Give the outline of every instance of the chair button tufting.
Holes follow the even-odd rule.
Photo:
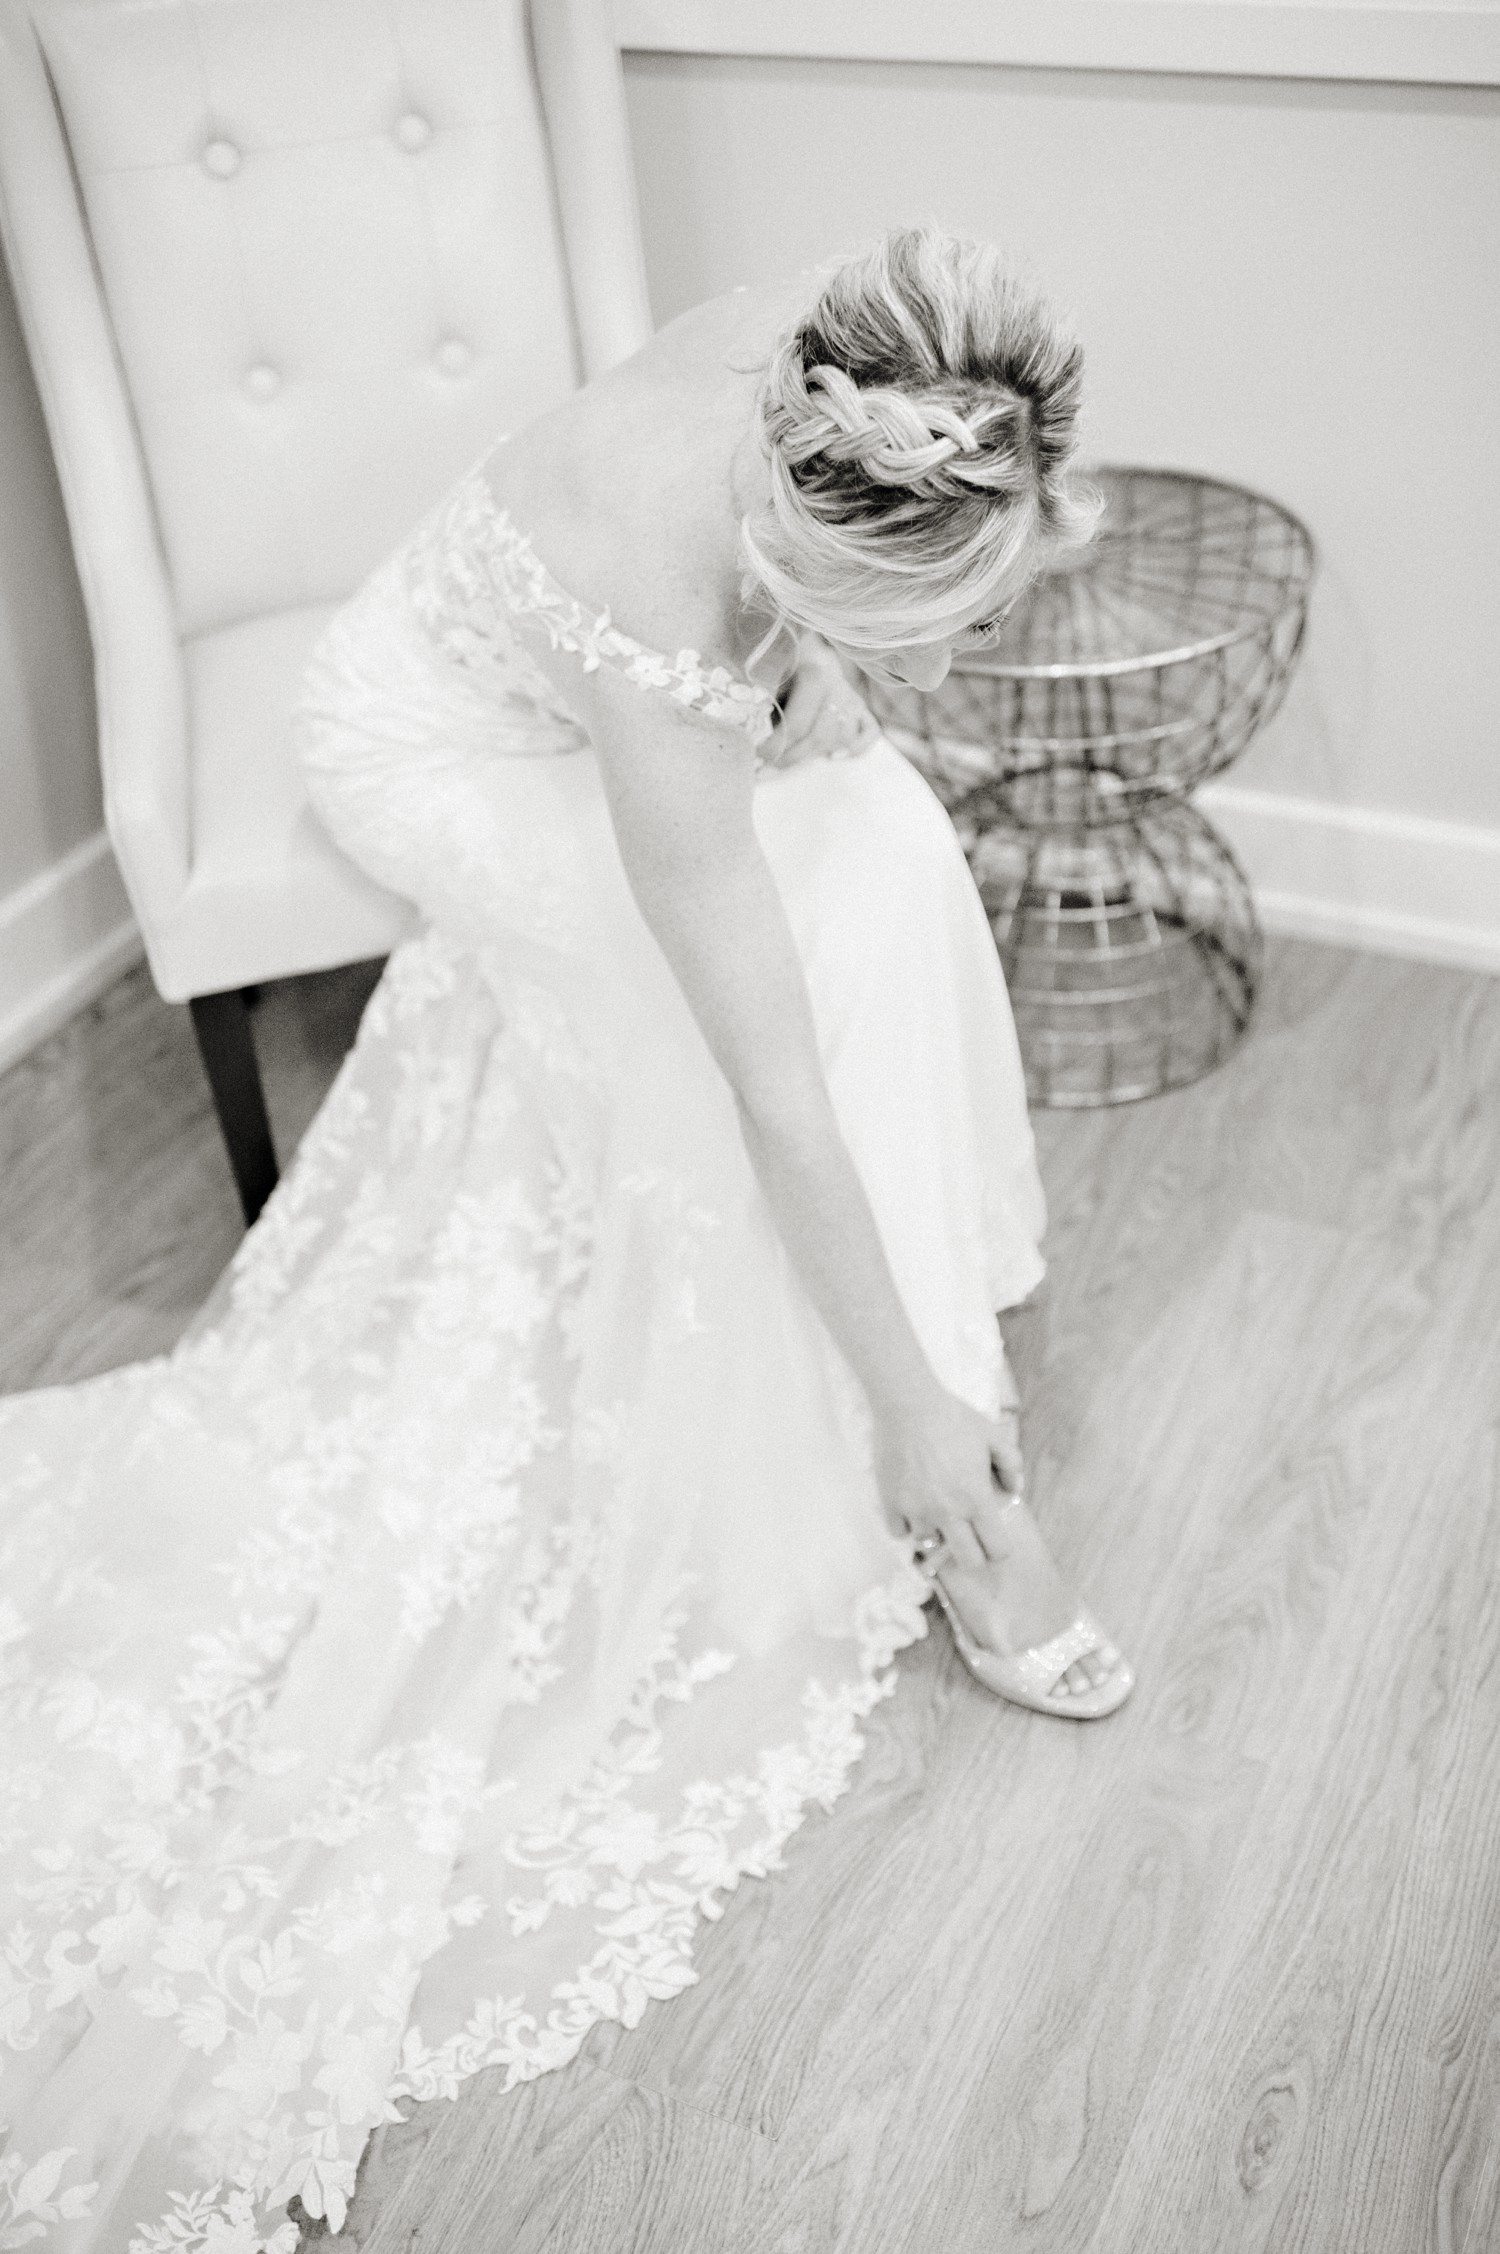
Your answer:
[[[471,363],[472,355],[470,347],[458,338],[449,338],[442,342],[436,352],[436,363],[445,374],[456,376],[465,372]]]
[[[397,120],[394,130],[397,141],[404,150],[414,153],[425,147],[433,136],[430,122],[419,113],[412,111],[404,114]]]
[[[214,177],[223,180],[231,178],[239,169],[242,161],[239,149],[230,140],[218,138],[207,143],[202,152],[202,161],[205,169]]]
[[[249,368],[244,380],[246,389],[257,400],[268,401],[281,389],[281,378],[277,370],[268,364],[262,363]]]

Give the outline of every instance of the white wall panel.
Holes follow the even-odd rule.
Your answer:
[[[1500,0],[613,0],[617,34],[625,47],[663,52],[966,62],[1202,73],[1493,85],[1500,81]]]

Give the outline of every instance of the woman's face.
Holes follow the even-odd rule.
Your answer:
[[[1003,620],[981,605],[974,621],[941,640],[846,652],[861,669],[883,680],[925,692],[937,688],[946,677],[957,654],[983,648],[996,635]]]
[[[962,638],[955,636],[942,641],[900,646],[875,652],[862,650],[849,653],[862,670],[884,681],[925,691],[936,688],[946,677],[951,667],[954,653]]]
[[[981,650],[994,641],[1003,626],[1005,612],[1014,600],[1014,594],[997,609],[997,591],[993,585],[970,606],[971,615],[950,634],[934,640],[884,646],[874,649],[842,647],[842,653],[862,670],[880,680],[924,692],[937,688],[947,676],[956,656]]]

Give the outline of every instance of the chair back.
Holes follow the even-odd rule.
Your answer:
[[[521,0],[32,0],[30,11],[67,148],[101,297],[134,420],[181,635],[347,594],[490,439],[552,403],[580,378],[578,344],[546,131]]]
[[[279,714],[289,683],[247,678],[244,726],[200,708],[209,655],[253,646],[279,667],[492,441],[645,342],[650,331],[619,64],[605,0],[362,0],[0,0],[0,234],[59,474],[93,641],[107,829],[162,992],[176,997],[350,959],[390,943],[401,908],[336,854],[301,807]],[[242,753],[266,765],[253,838],[222,834],[239,803],[219,786]]]

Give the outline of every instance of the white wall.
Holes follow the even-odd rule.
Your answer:
[[[89,639],[62,504],[7,277],[0,263],[0,1069],[50,1031],[139,952],[133,924],[102,829]]]
[[[1099,457],[1176,464],[1239,478],[1284,500],[1308,521],[1323,551],[1309,649],[1285,712],[1206,802],[1249,862],[1270,922],[1500,968],[1500,412],[1500,92],[1482,88],[639,52],[627,58],[627,83],[654,307],[660,320],[708,293],[850,247],[883,226],[922,214],[1010,246],[1072,311],[1086,343],[1089,443]]]

